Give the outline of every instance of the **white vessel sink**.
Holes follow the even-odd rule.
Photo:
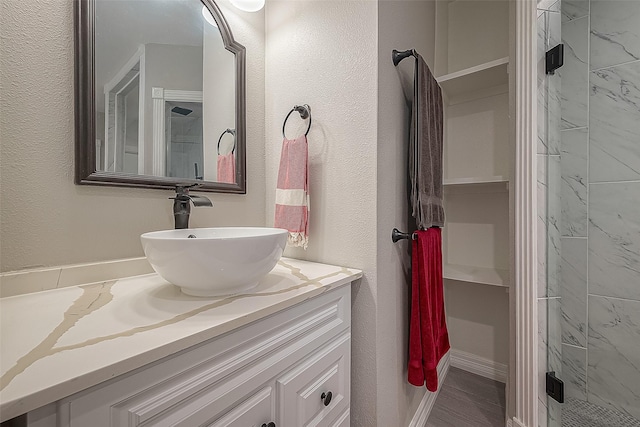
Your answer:
[[[261,278],[271,271],[283,254],[287,238],[287,231],[282,229],[254,227],[221,227],[158,231],[140,235],[144,252],[153,269],[164,279],[180,287],[185,294],[196,296],[220,296],[246,291],[256,286]]]

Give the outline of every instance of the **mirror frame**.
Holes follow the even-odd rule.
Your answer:
[[[218,6],[213,0],[200,0],[209,10],[217,23],[226,49],[235,55],[236,67],[236,97],[235,101],[236,117],[236,184],[181,178],[97,171],[95,137],[96,125],[95,102],[95,79],[94,75],[95,59],[95,0],[75,0],[74,6],[75,62],[75,184],[165,189],[175,189],[176,185],[199,184],[197,191],[246,194],[246,115],[245,108],[246,92],[245,47],[235,41],[230,28]]]

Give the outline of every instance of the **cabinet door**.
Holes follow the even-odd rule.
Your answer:
[[[198,346],[149,366],[74,395],[59,402],[58,417],[60,427],[169,427],[188,427],[214,425],[233,425],[252,426],[255,414],[261,415],[268,408],[267,416],[255,417],[257,427],[273,422],[279,426],[301,427],[302,424],[282,422],[282,415],[272,416],[277,407],[277,378],[313,358],[310,354],[325,354],[327,349],[335,347],[336,337],[348,337],[350,328],[350,290],[346,287],[330,292]],[[331,385],[334,396],[330,408],[342,399],[348,408],[349,398],[343,399],[344,393],[334,391],[348,386],[349,356],[347,343],[347,356],[339,365],[338,371],[346,370],[347,384]],[[333,384],[335,373],[327,373],[321,382]],[[302,380],[291,378],[293,382]]]
[[[208,426],[213,427],[260,427],[264,424],[268,424],[274,420],[274,394],[272,386],[267,386],[243,402],[238,405],[222,417]]]
[[[348,409],[335,420],[331,425],[331,427],[350,427],[350,410]]]
[[[298,365],[276,380],[278,407],[278,417],[283,427],[327,426],[348,408],[350,400],[350,334],[346,333],[329,343],[317,353],[312,354],[301,361]]]

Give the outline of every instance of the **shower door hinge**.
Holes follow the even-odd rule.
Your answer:
[[[546,67],[546,73],[551,75],[555,74],[555,70],[563,66],[564,52],[564,44],[559,44],[550,50],[546,52],[546,61],[545,59]]]
[[[564,382],[555,376],[555,371],[551,372],[546,372],[546,393],[551,397],[560,403],[564,403]]]

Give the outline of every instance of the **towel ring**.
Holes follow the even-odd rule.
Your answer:
[[[222,139],[224,135],[228,133],[234,136],[234,142],[233,147],[231,153],[234,153],[236,146],[236,142],[235,137],[236,133],[235,130],[231,129],[226,129],[220,136],[217,145],[217,152],[219,156],[220,154],[220,144]]]
[[[308,104],[305,104],[301,106],[294,106],[287,115],[283,123],[282,132],[283,138],[286,139],[285,130],[286,123],[291,114],[296,110],[300,115],[301,119],[309,119],[308,127],[304,135],[307,136],[309,132],[312,123],[310,107]]]

